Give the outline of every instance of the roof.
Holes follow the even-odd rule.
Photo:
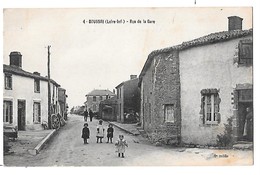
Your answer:
[[[140,80],[141,83],[142,79],[142,78],[145,74],[145,73],[150,66],[151,63],[154,57],[155,56],[161,53],[166,53],[172,51],[180,51],[194,47],[202,46],[204,45],[211,44],[219,42],[222,42],[230,40],[247,36],[253,35],[253,29],[248,29],[250,30],[239,30],[225,31],[213,33],[185,42],[181,43],[183,44],[176,45],[162,49],[153,51],[149,54],[144,66],[139,76]]]
[[[89,93],[85,95],[88,96],[105,96],[106,95],[115,96],[115,94],[109,90],[95,89],[93,90]]]
[[[138,81],[139,78],[135,78],[125,81],[121,82],[120,84],[115,87],[116,88],[117,88],[125,84],[126,83],[130,83],[134,81]]]
[[[41,76],[37,74],[35,74],[25,71],[24,70],[20,68],[15,66],[11,66],[3,64],[3,72],[5,73],[9,73],[25,77],[34,78],[36,78],[44,81],[48,81],[48,78],[46,77]],[[60,87],[60,85],[58,83],[51,79],[50,81],[52,81],[50,82],[57,86]]]

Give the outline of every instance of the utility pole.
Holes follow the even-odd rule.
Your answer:
[[[51,113],[51,94],[50,79],[50,47],[52,46],[48,45],[48,60],[47,64],[48,72],[48,128],[50,129],[52,128]]]

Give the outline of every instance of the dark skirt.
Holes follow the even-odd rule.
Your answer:
[[[108,132],[107,137],[112,138],[113,138],[113,133],[109,133]]]

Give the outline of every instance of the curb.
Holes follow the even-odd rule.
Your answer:
[[[109,122],[107,123],[111,124],[116,127],[126,132],[135,136],[139,135],[141,134],[130,132],[132,131],[127,130],[124,128],[116,124]]]
[[[41,140],[40,144],[39,142],[38,144],[34,149],[30,150],[28,150],[29,153],[33,155],[35,155],[39,154],[40,151],[43,147],[50,139],[56,132],[58,130],[55,129],[53,130],[42,140]]]

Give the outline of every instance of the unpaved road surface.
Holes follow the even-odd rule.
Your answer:
[[[96,126],[98,121],[94,119],[93,122],[89,122],[90,134],[89,144],[84,145],[81,136],[81,132],[84,122],[82,116],[71,115],[66,125],[60,129],[39,154],[35,156],[28,154],[18,154],[4,156],[4,162],[5,166],[83,166],[139,166],[146,165],[144,166],[171,165],[251,165],[253,162],[253,152],[249,150],[248,151],[236,150],[215,150],[209,149],[187,148],[156,147],[140,136],[132,136],[116,128],[114,134],[114,143],[119,134],[123,134],[129,145],[126,151],[125,158],[119,158],[115,152],[115,148],[114,144],[106,143],[106,137],[103,141],[103,143],[96,143]],[[103,123],[107,128],[107,122]]]

